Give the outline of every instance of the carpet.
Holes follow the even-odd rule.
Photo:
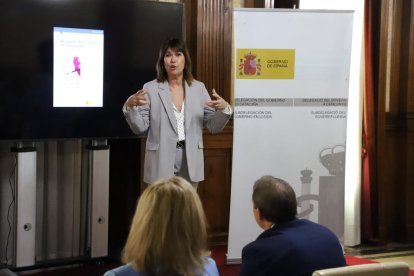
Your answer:
[[[117,266],[122,265],[118,262],[113,263],[87,264],[72,267],[70,268],[50,268],[50,270],[44,270],[32,273],[26,272],[27,276],[74,276],[72,275],[81,276],[102,276],[104,272]],[[223,245],[224,246],[215,246],[211,248],[211,256],[215,261],[217,265],[219,272],[221,276],[239,276],[240,272],[240,264],[235,264],[227,265],[226,260],[227,246]],[[346,256],[347,265],[358,265],[362,264],[377,263],[372,260],[366,259],[356,256]],[[414,271],[410,270],[409,276],[414,276]]]
[[[348,266],[356,265],[367,264],[374,263],[378,263],[376,262],[368,259],[360,258],[362,257],[352,256],[346,256],[346,262]]]
[[[372,260],[366,259],[356,256],[347,256],[346,259],[347,265],[357,265],[373,263],[377,263],[377,262]],[[411,270],[410,268],[409,275],[410,276],[414,276],[414,270]]]
[[[220,275],[225,276],[238,276],[240,273],[240,265],[238,264],[234,264],[228,265],[226,264],[226,260],[227,246],[216,246],[211,249],[212,253],[211,256],[215,261],[217,265],[219,272]]]

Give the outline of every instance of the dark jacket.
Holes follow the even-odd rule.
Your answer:
[[[284,276],[295,275],[311,275],[316,270],[344,266],[346,265],[343,249],[335,234],[327,228],[321,225],[305,219],[295,219],[295,220],[275,226],[265,231],[254,241],[244,247],[242,253],[242,263],[240,276],[247,276],[270,275],[275,276],[280,275]]]

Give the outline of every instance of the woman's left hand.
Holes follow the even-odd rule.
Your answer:
[[[210,107],[215,109],[216,110],[222,110],[226,108],[228,104],[225,100],[216,93],[215,89],[212,89],[212,97],[214,99],[210,101],[206,104]]]

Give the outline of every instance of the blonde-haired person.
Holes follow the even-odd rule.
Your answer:
[[[219,275],[215,261],[208,256],[206,221],[205,216],[201,202],[195,190],[190,183],[183,178],[175,176],[170,178],[158,181],[147,187],[139,199],[122,258],[124,265],[106,272],[104,276],[111,276],[115,275],[124,276],[157,276],[161,275],[210,276]]]

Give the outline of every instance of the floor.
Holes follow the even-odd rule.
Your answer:
[[[385,246],[376,246],[362,245],[354,247],[346,247],[345,250],[346,254],[363,258],[378,262],[389,262],[402,261],[407,263],[410,267],[410,269],[414,270],[414,244],[399,244],[395,243],[393,244],[389,244]]]
[[[346,255],[359,257],[377,262],[384,262],[405,261],[413,271],[414,269],[414,245],[390,244],[386,246],[372,246],[362,245],[354,247],[346,247],[345,251]],[[42,269],[38,271],[21,271],[13,275],[38,276],[70,276],[74,275],[81,276],[102,276],[105,271],[119,265],[116,263],[104,263],[87,264],[64,267],[59,267],[47,269]],[[213,249],[213,258],[216,259],[217,264],[222,275],[227,276],[235,276],[239,274],[239,266],[230,266],[225,264],[225,260],[226,246],[221,246]],[[1,270],[0,275],[2,275]]]

